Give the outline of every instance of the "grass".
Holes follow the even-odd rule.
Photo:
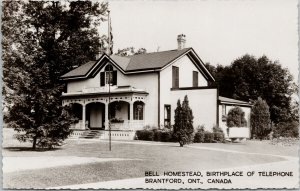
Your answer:
[[[194,171],[210,169],[218,169],[258,164],[274,162],[284,160],[278,157],[232,153],[184,147],[184,148],[179,147],[178,143],[161,143],[162,145],[155,143],[146,145],[115,142],[112,143],[112,151],[108,151],[108,142],[82,141],[72,140],[68,140],[64,146],[55,150],[41,152],[37,152],[26,149],[27,145],[24,147],[17,145],[17,149],[11,144],[4,144],[3,156],[19,157],[34,156],[72,156],[83,157],[116,158],[139,159],[139,160],[114,161],[91,163],[78,165],[50,168],[22,171],[18,172],[4,173],[3,178],[3,188],[43,188],[105,181],[132,178],[143,177],[146,170],[162,172],[165,171]],[[208,144],[193,144],[193,146],[210,147],[247,152],[258,152],[266,154],[279,154],[293,156],[297,151],[297,147],[289,147],[288,151],[284,148],[273,145],[253,142],[250,141],[245,143],[231,144],[220,144],[216,143]]]

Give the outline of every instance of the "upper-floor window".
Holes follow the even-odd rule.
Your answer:
[[[197,71],[193,71],[193,87],[198,87],[198,72]]]
[[[172,87],[174,88],[178,88],[179,86],[179,68],[175,66],[172,66]]]
[[[117,71],[113,69],[112,65],[107,65],[104,70],[104,72],[101,72],[100,75],[100,84],[101,86],[105,86],[106,84],[117,85]]]
[[[113,67],[111,65],[107,65],[105,68],[105,84],[107,84],[112,83],[113,77]]]

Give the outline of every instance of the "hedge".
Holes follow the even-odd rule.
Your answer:
[[[199,132],[195,133],[194,139],[194,143],[210,143],[221,142],[225,142],[224,135],[222,132],[214,132],[202,131],[204,132],[198,131]]]
[[[154,132],[151,130],[140,130],[136,131],[136,136],[138,140],[153,141],[154,139]]]
[[[151,141],[168,142],[173,142],[174,140],[173,136],[173,132],[171,131],[164,131],[155,129],[153,130],[140,130],[136,131],[136,139],[139,140]]]
[[[139,140],[150,141],[169,142],[176,142],[176,140],[173,135],[173,132],[170,130],[162,130],[154,129],[150,130],[148,129],[146,130],[140,130],[136,131],[136,139]],[[196,143],[210,143],[221,142],[225,142],[224,135],[222,131],[214,129],[214,132],[204,131],[204,129],[199,129],[194,135],[193,142]]]

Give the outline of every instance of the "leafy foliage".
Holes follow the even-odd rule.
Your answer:
[[[147,50],[145,48],[141,48],[136,51],[135,52],[135,48],[133,47],[129,47],[122,49],[118,49],[118,53],[117,51],[116,55],[123,56],[129,56],[134,55],[143,54],[147,53]]]
[[[61,93],[65,88],[64,84],[60,81],[59,77],[74,67],[83,64],[87,61],[93,59],[101,43],[104,48],[106,36],[99,37],[96,28],[105,19],[108,3],[93,3],[90,1],[73,1],[66,3],[43,1],[4,1],[2,4],[3,15],[2,16],[3,78],[3,85],[4,107],[8,109],[8,113],[4,117],[5,122],[17,131],[23,133],[17,137],[21,141],[29,141],[33,142],[33,149],[37,146],[51,148],[61,143],[70,133],[69,126],[75,120],[69,113],[69,107],[62,107],[60,97]]]
[[[175,110],[175,114],[174,119],[175,117],[175,122],[173,127],[174,135],[180,144],[180,146],[190,143],[193,141],[193,134],[194,130],[193,125],[193,115],[192,111],[189,106],[189,103],[187,95],[184,98],[184,100],[181,105],[180,101],[179,99],[177,103],[177,107]]]
[[[274,133],[273,135],[275,138],[280,137],[290,137],[299,138],[299,122],[295,121],[291,121],[293,122],[283,122],[276,124],[276,125],[273,129]]]
[[[235,107],[231,109],[230,109],[227,116],[226,123],[228,127],[243,127],[247,126],[247,122],[245,118],[245,114],[240,107]]]
[[[137,140],[153,141],[154,139],[154,132],[153,130],[149,130],[145,129],[146,130],[140,130],[136,131],[136,136]]]
[[[265,100],[270,107],[271,120],[275,123],[292,120],[296,120],[298,114],[292,112],[291,104],[292,94],[297,92],[298,86],[293,81],[292,76],[287,69],[282,67],[278,61],[272,61],[265,56],[258,58],[247,54],[232,62],[231,66],[223,66],[219,65],[215,67],[207,63],[206,65],[208,69],[214,76],[219,87],[220,95],[223,96],[243,100],[251,100],[253,101],[260,97]]]
[[[251,124],[252,134],[255,134],[258,138],[262,139],[269,134],[271,130],[271,125],[269,107],[267,103],[263,100],[260,98],[258,98],[258,99],[254,104],[251,111]]]

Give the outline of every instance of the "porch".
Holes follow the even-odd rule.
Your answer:
[[[74,124],[72,124],[71,129],[76,130],[109,130],[109,126],[111,130],[118,130],[133,131],[138,130],[143,128],[145,124],[144,118],[145,114],[145,108],[147,92],[138,92],[131,89],[131,91],[127,91],[117,92],[113,90],[111,93],[103,92],[93,92],[92,94],[89,92],[83,92],[80,94],[63,94],[63,99],[62,104],[71,106],[74,116],[79,120]]]
[[[134,140],[135,135],[135,131],[131,130],[110,130],[112,131],[106,130],[88,130],[74,129],[72,133],[70,134],[69,138],[72,139],[81,139],[79,138],[87,139],[91,139],[108,140],[109,138],[109,132],[111,135],[111,139],[114,140]]]

